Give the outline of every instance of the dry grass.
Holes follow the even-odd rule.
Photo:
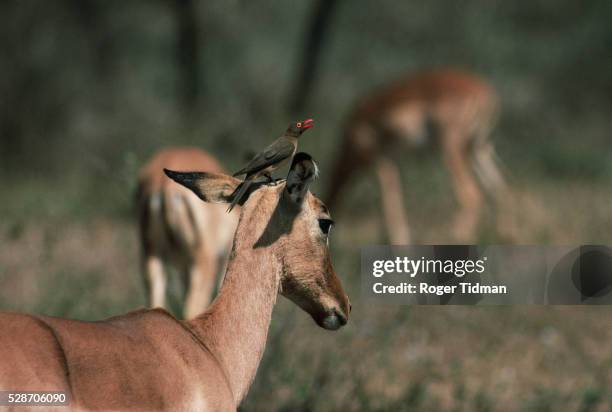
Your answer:
[[[441,307],[373,306],[360,302],[358,261],[359,245],[378,242],[384,237],[373,205],[356,211],[348,207],[336,218],[341,222],[334,232],[333,254],[337,270],[347,287],[354,308],[349,326],[334,334],[317,328],[308,316],[282,298],[275,311],[266,353],[251,391],[241,410],[350,411],[354,410],[543,411],[600,411],[612,409],[612,327],[612,307]],[[25,224],[0,223],[0,301],[3,309],[19,310],[96,320],[142,306],[144,299],[138,265],[138,252],[134,224],[117,218],[96,217],[92,220],[32,219]],[[521,243],[612,243],[612,191],[577,181],[561,184],[532,184],[527,188],[518,185],[519,206],[513,211]],[[416,233],[426,242],[443,242],[453,208],[452,197],[407,198]],[[482,227],[482,238],[494,243],[490,217]],[[439,222],[430,226],[420,222]]]

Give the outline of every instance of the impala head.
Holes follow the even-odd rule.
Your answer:
[[[314,119],[308,119],[306,120],[300,121],[289,124],[285,134],[288,135],[298,137],[305,131],[313,127],[314,127]]]
[[[333,222],[325,205],[308,190],[317,173],[317,167],[311,157],[304,153],[297,153],[294,158],[286,183],[275,185],[255,184],[244,202],[234,244],[233,254],[258,250],[273,259],[280,272],[280,293],[309,313],[318,325],[326,329],[335,330],[346,324],[350,310],[350,303],[333,268],[328,243],[328,237]],[[183,173],[166,170],[166,174],[177,182],[191,189],[204,201],[228,203],[241,181],[233,177],[221,174],[201,173]]]

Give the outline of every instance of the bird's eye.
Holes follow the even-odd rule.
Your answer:
[[[329,234],[330,229],[331,227],[334,223],[334,221],[330,219],[320,219],[318,220],[321,231],[326,235]]]
[[[297,128],[301,128],[302,125],[300,121],[299,123],[296,124]]]

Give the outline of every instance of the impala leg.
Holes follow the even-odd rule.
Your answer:
[[[215,257],[203,256],[199,256],[193,262],[189,269],[188,278],[188,289],[184,309],[184,319],[191,319],[205,311],[211,300],[215,285],[217,270],[217,261]]]
[[[165,307],[165,295],[167,283],[166,274],[164,270],[162,260],[157,256],[146,256],[144,260],[144,277],[148,292],[148,307]]]
[[[459,210],[454,219],[453,228],[455,239],[461,242],[468,242],[473,240],[477,226],[482,206],[482,195],[471,169],[468,154],[464,146],[459,145],[459,139],[451,137],[446,139],[443,149],[443,157],[449,172],[453,187],[459,206]]]
[[[388,236],[391,244],[398,245],[405,245],[410,243],[410,234],[405,212],[403,201],[403,193],[401,185],[401,179],[399,171],[394,162],[385,156],[381,156],[378,160],[376,167],[377,175],[378,176],[385,222]]]
[[[480,180],[484,189],[494,202],[496,215],[497,230],[500,234],[511,236],[513,225],[510,213],[510,208],[512,204],[511,196],[506,182],[496,160],[496,156],[493,145],[489,142],[475,146],[473,155],[474,159],[474,169]]]

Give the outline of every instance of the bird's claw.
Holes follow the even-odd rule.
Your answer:
[[[282,183],[287,180],[284,178],[279,178],[275,179],[272,179],[269,183],[270,186],[275,186]]]

